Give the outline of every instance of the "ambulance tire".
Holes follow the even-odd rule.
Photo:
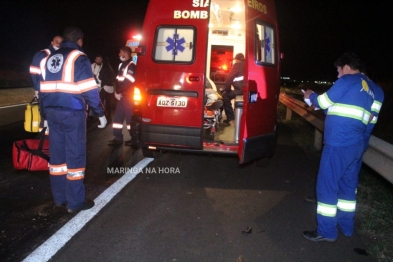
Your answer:
[[[144,157],[151,158],[155,158],[155,152],[157,151],[153,150],[149,150],[145,148],[142,148],[142,152]]]
[[[142,151],[140,147],[139,149],[135,150],[132,154],[131,161],[131,166],[135,166],[137,164],[146,157],[144,156]]]

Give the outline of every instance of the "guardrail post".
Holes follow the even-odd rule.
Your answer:
[[[292,114],[293,111],[288,107],[287,106],[286,116],[286,120],[291,120]]]
[[[322,149],[323,137],[323,133],[321,132],[317,129],[315,129],[314,138],[314,146],[317,150],[321,150]]]

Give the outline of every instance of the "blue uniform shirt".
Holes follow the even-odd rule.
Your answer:
[[[76,110],[81,111],[86,110],[86,105],[89,105],[90,109],[100,117],[104,115],[103,108],[99,98],[98,88],[93,76],[90,62],[86,55],[82,52],[77,44],[72,42],[63,42],[59,50],[52,53],[47,60],[46,67],[41,70],[46,73],[42,75],[43,79],[40,87],[41,95],[40,94],[42,112],[45,116],[45,109],[49,107],[55,107],[59,109],[70,110]]]
[[[328,91],[321,95],[318,95],[314,93],[310,95],[311,102],[316,106],[327,111],[325,122],[324,143],[333,146],[344,146],[351,145],[363,139],[370,118],[372,105],[374,101],[374,95],[373,86],[367,78],[367,77],[360,73],[358,74],[348,74],[341,77],[336,82]]]

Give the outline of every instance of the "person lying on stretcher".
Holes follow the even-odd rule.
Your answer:
[[[211,110],[213,111],[219,109],[223,106],[223,101],[222,97],[218,92],[214,90],[209,82],[210,81],[206,81],[205,96],[205,111],[209,111]]]

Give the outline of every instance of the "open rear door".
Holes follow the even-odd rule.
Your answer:
[[[246,45],[245,85],[243,95],[243,111],[241,119],[241,124],[238,154],[240,163],[244,163],[258,158],[272,155],[275,147],[276,139],[276,124],[277,106],[279,91],[279,79],[278,36],[275,7],[273,1],[265,1],[263,5],[253,6],[251,1],[245,1],[246,11],[246,28],[247,32]]]

